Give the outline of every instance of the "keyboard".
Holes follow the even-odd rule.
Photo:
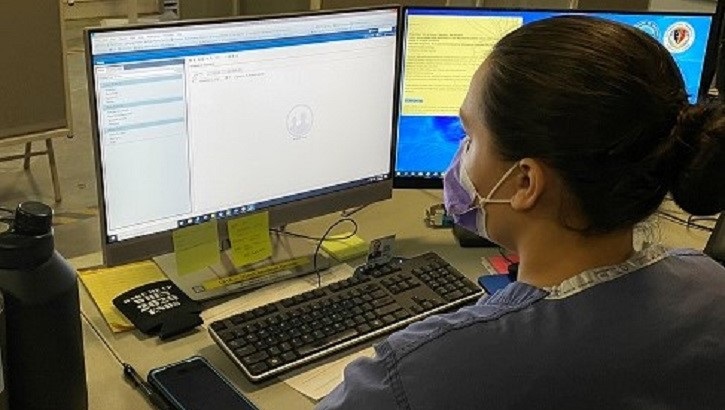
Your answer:
[[[395,259],[388,264],[357,272],[353,277],[216,321],[209,326],[209,332],[214,340],[251,381],[261,381],[345,349],[361,342],[376,338],[433,314],[446,311],[464,304],[474,302],[483,295],[483,291],[435,253],[427,253],[408,259]]]

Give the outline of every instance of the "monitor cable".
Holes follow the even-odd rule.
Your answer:
[[[325,232],[321,237],[317,243],[313,256],[313,271],[317,276],[318,283],[318,287],[321,287],[321,279],[320,270],[318,266],[318,258],[322,245],[329,235],[334,228],[339,225],[343,223],[348,222],[353,225],[353,235],[357,232],[358,226],[355,220],[351,218],[347,217],[343,217],[338,220],[329,226]]]
[[[312,273],[316,274],[317,278],[318,287],[321,287],[321,270],[318,264],[319,253],[325,240],[329,239],[329,236],[332,230],[339,225],[346,222],[350,223],[353,227],[352,231],[342,236],[334,238],[340,240],[348,239],[356,235],[358,231],[358,225],[356,221],[349,217],[343,216],[328,227],[322,236],[316,237],[298,233],[288,231],[285,225],[279,228],[271,229],[269,230],[277,235],[283,235],[315,241],[317,242],[315,248],[312,259],[313,267]]]

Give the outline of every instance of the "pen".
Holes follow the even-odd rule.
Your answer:
[[[153,406],[155,408],[161,410],[172,410],[170,406],[165,402],[163,398],[158,395],[153,389],[136,371],[129,363],[123,363],[123,372],[124,378],[132,384],[135,388],[139,389],[146,398]]]

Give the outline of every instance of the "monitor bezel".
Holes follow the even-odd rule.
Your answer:
[[[718,3],[715,13],[699,12],[655,11],[647,10],[643,11],[625,10],[592,10],[549,8],[502,8],[470,7],[410,6],[403,7],[400,16],[401,26],[400,39],[401,43],[399,60],[400,66],[398,89],[398,94],[402,97],[403,79],[403,72],[405,68],[405,46],[408,33],[407,18],[408,10],[432,10],[476,11],[485,12],[489,11],[504,12],[556,12],[576,14],[580,15],[585,14],[605,13],[631,15],[712,16],[712,22],[705,51],[705,57],[698,90],[697,101],[703,101],[707,96],[717,65],[717,54],[720,35],[720,27],[724,18],[722,11],[725,7],[721,7]],[[397,168],[394,171],[393,185],[394,189],[443,189],[443,177],[407,177],[397,175]],[[399,124],[395,124],[396,142],[397,147]],[[394,162],[397,166],[397,150]],[[399,98],[399,104],[403,103]]]
[[[397,12],[397,17],[393,90],[393,103],[391,132],[390,165],[387,178],[351,188],[327,192],[299,200],[271,206],[257,211],[268,211],[270,227],[277,227],[331,213],[390,199],[392,195],[396,153],[396,127],[398,122],[399,104],[399,84],[402,37],[402,7],[395,5],[298,12],[258,16],[241,16],[128,25],[124,26],[85,28],[84,34],[87,79],[90,106],[91,134],[94,155],[101,234],[101,247],[104,266],[113,266],[146,259],[168,253],[173,252],[173,229],[115,242],[108,242],[108,228],[106,215],[105,188],[103,177],[97,106],[95,91],[95,76],[92,55],[91,35],[95,33],[116,32],[153,28],[168,28],[188,26],[275,20],[312,16],[319,16],[390,10]],[[227,219],[218,219],[219,237],[222,246],[228,245]]]

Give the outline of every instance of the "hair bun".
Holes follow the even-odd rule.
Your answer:
[[[721,103],[711,102],[685,106],[680,112],[672,133],[673,142],[672,147],[680,165],[672,181],[670,189],[674,200],[683,210],[694,215],[713,215],[725,209],[725,148],[725,110]]]

